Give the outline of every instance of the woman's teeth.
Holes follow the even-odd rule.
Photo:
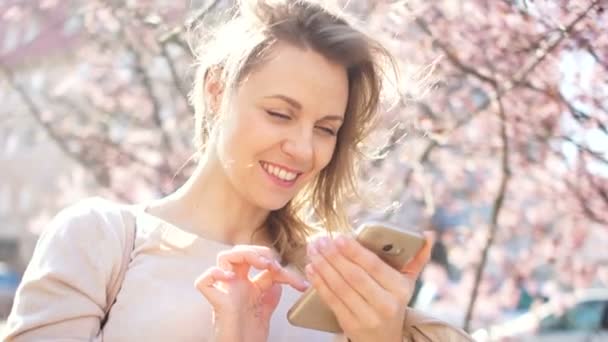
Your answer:
[[[281,168],[276,166],[265,163],[262,163],[263,168],[270,174],[271,174],[282,180],[287,181],[293,181],[299,175],[296,173],[294,173]]]

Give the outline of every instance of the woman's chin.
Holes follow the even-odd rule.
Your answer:
[[[265,209],[269,211],[276,211],[286,206],[289,201],[289,199],[266,199],[266,200],[258,202],[258,206]]]

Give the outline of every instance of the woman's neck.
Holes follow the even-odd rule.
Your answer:
[[[270,211],[257,207],[245,200],[232,185],[215,154],[211,152],[206,154],[201,160],[187,182],[172,194],[152,204],[147,210],[152,214],[161,218],[183,229],[205,238],[229,244],[251,244],[270,245],[270,239],[265,228],[261,230]]]

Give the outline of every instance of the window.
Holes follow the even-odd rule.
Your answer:
[[[603,301],[591,301],[579,304],[565,313],[564,318],[566,326],[569,330],[593,330],[599,328],[601,323],[603,311],[607,303]]]
[[[542,319],[539,325],[539,331],[540,333],[544,333],[562,330],[565,330],[565,327],[563,323],[562,317],[552,314]]]

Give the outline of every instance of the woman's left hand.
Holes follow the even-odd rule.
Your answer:
[[[407,305],[413,293],[416,280],[420,272],[429,259],[432,245],[432,237],[427,235],[425,243],[417,255],[400,270],[394,269],[351,237],[340,236],[334,240],[323,237],[309,244],[308,251],[311,263],[305,267],[308,278],[321,297],[333,311],[346,336],[353,342],[382,341],[403,341],[403,326]]]

